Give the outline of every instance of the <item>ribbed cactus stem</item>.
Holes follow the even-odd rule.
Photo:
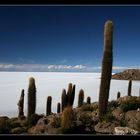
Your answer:
[[[80,89],[78,97],[78,107],[81,107],[83,105],[84,97],[84,90],[82,89]]]
[[[36,90],[35,79],[32,77],[30,77],[29,82],[28,93],[28,97],[27,112],[27,117],[28,121],[29,119],[31,116],[31,115],[35,114],[36,106]]]
[[[75,85],[72,85],[72,83],[69,83],[68,87],[67,96],[67,105],[69,106],[73,106],[75,95]]]
[[[47,98],[46,111],[46,116],[50,115],[51,113],[51,108],[52,98],[53,97],[49,96]]]
[[[88,96],[87,99],[87,104],[91,104],[91,97]]]
[[[120,98],[121,94],[119,91],[117,94],[117,99]]]
[[[131,96],[132,84],[132,80],[129,80],[128,87],[128,96]]]
[[[17,105],[18,105],[18,109],[19,111],[18,116],[19,118],[23,116],[24,116],[24,89],[22,89],[21,94],[19,101]]]
[[[100,86],[99,97],[99,117],[106,114],[108,101],[109,96],[110,84],[112,72],[113,55],[112,48],[113,48],[112,44],[113,40],[112,42],[113,36],[113,26],[112,21],[108,21],[105,23],[104,32],[104,46],[102,62],[101,80]]]
[[[70,103],[72,91],[73,86],[72,88],[72,83],[69,83],[67,93],[67,106],[68,104],[70,107]]]
[[[75,96],[75,85],[73,85],[72,89],[72,93],[71,91],[70,96],[69,105],[73,107],[74,100]]]
[[[72,91],[72,86],[73,88],[72,83],[69,83],[68,88],[68,93],[71,93]]]
[[[60,113],[60,103],[58,101],[57,106],[57,113]]]
[[[63,111],[67,104],[67,99],[66,90],[64,88],[62,91],[61,101],[62,111]]]

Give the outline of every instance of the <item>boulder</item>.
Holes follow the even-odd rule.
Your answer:
[[[120,120],[124,119],[124,113],[121,108],[117,107],[119,108],[116,108],[116,109],[112,111],[112,114],[117,120],[122,121]]]
[[[114,130],[115,127],[120,125],[119,124],[119,123],[115,121],[111,122],[107,122],[103,121],[104,122],[99,122],[96,126],[95,124],[95,129],[96,133],[105,134],[113,134]]]
[[[128,127],[115,127],[114,130],[114,134],[116,135],[120,135],[133,134],[135,135],[138,134],[138,131],[135,130]]]
[[[140,125],[140,111],[138,110],[131,110],[133,111],[129,111],[125,113],[125,117],[126,125],[131,128],[134,129],[139,130],[140,128],[139,129]]]

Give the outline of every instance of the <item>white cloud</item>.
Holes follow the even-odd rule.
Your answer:
[[[114,70],[118,70],[131,69],[140,69],[140,66],[125,67],[117,66],[113,66],[112,69]],[[92,69],[96,69],[101,70],[101,66],[97,66],[99,67],[89,67]]]
[[[39,64],[2,64],[1,62],[0,67],[0,71],[6,71],[4,70],[9,71],[56,71],[54,70],[58,71],[73,70],[81,70],[86,68],[86,66],[82,65],[77,65],[73,66],[69,65],[55,65]]]
[[[9,69],[7,68],[12,68],[13,66],[13,64],[0,64],[0,68]]]
[[[10,64],[0,63],[0,71],[47,71],[45,72],[50,71],[77,71],[92,72],[100,72],[101,70],[101,66],[93,67],[88,67],[84,65],[80,64],[81,65],[73,65],[75,66],[69,65],[56,65],[40,64]],[[127,69],[140,69],[140,67],[139,66],[127,67],[113,66],[113,71],[121,71]]]
[[[124,66],[126,67],[117,66],[113,66],[112,69],[112,71],[116,72],[115,71],[117,72],[122,71],[128,69],[140,69],[140,66],[134,66],[130,67]],[[90,72],[101,72],[102,67],[100,66],[96,66],[98,67],[86,67],[86,70]]]
[[[83,69],[87,67],[82,65],[81,65],[77,65],[72,68],[77,69]]]
[[[119,70],[128,69],[128,67],[123,67],[117,66],[113,66],[113,70]]]

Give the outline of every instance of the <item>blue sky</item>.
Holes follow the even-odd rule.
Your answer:
[[[100,71],[101,66],[103,46],[104,40],[103,42],[104,23],[108,20],[112,20],[114,26],[113,39],[113,70],[121,70],[127,68],[139,68],[140,60],[139,54],[140,50],[140,6],[96,6],[91,6],[0,6],[0,71],[89,71],[93,72],[96,71]]]

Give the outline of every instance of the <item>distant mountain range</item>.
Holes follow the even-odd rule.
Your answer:
[[[124,72],[117,73],[112,75],[112,79],[123,80],[140,80],[140,69],[128,69],[126,70],[122,71]]]

